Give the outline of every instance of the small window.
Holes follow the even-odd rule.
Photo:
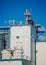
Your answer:
[[[17,39],[19,39],[19,36],[16,36]]]

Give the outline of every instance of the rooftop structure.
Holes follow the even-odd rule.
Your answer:
[[[35,25],[34,21],[31,18],[32,17],[31,13],[26,9],[25,16],[26,16],[26,21],[25,22],[26,24],[25,25],[22,24],[22,22],[20,22],[20,25],[17,25],[15,20],[12,21],[12,25],[11,26],[4,26],[4,27],[2,26],[2,27],[0,27],[1,32],[0,33],[2,35],[3,38],[1,38],[0,48],[2,49],[0,51],[1,53],[0,54],[1,54],[1,57],[0,57],[1,59],[0,59],[0,65],[3,65],[4,64],[6,65],[7,64],[11,65],[11,64],[14,65],[15,64],[15,65],[18,65],[19,64],[19,65],[36,65],[36,38],[37,38],[36,32],[37,33],[37,30],[39,26],[38,25]],[[7,41],[6,40],[8,40],[9,41],[10,40],[10,44],[9,43],[7,43]],[[8,34],[10,34],[10,37],[8,37]],[[7,48],[8,45],[7,44],[9,44],[9,48]],[[9,61],[11,61],[10,64]],[[2,62],[3,60],[4,62]],[[9,39],[9,40],[8,39]]]

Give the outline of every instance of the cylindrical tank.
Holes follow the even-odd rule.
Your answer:
[[[19,58],[23,58],[23,50],[18,50],[20,49],[14,51],[14,59],[17,58],[18,59]]]
[[[23,56],[23,48],[21,44],[22,43],[20,43],[16,45],[16,49],[14,50],[14,54],[13,55],[14,59],[16,58],[19,59],[17,58],[22,58]]]
[[[9,51],[5,50],[4,50],[0,53],[2,53],[2,59],[10,59],[11,57],[11,53]]]

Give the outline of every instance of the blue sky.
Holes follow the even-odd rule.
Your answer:
[[[45,28],[45,32],[46,30],[46,0],[0,0],[0,26],[7,25],[9,25],[9,20],[15,20],[19,23],[22,19],[23,23],[25,19],[24,14],[25,9],[29,9],[31,11],[34,22],[35,22],[43,26],[44,28],[45,26],[44,30]],[[46,35],[46,31],[45,33]],[[6,22],[7,22],[7,23],[6,24]]]

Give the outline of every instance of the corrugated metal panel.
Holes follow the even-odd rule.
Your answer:
[[[2,42],[3,38],[3,36],[4,35],[0,34],[0,47],[1,51],[3,47],[2,48],[3,40]]]
[[[7,47],[5,48],[9,49],[10,47],[10,33],[5,35],[6,41],[6,45]]]
[[[2,55],[1,52],[4,48],[3,44],[4,46],[4,34],[0,34],[0,59]],[[5,35],[6,44],[7,46],[6,47],[7,49],[10,48],[10,34],[6,34],[8,35]]]
[[[2,37],[3,39],[3,35],[1,34],[0,34],[0,58],[1,60],[2,56],[1,52],[3,48],[2,43],[3,45]]]

